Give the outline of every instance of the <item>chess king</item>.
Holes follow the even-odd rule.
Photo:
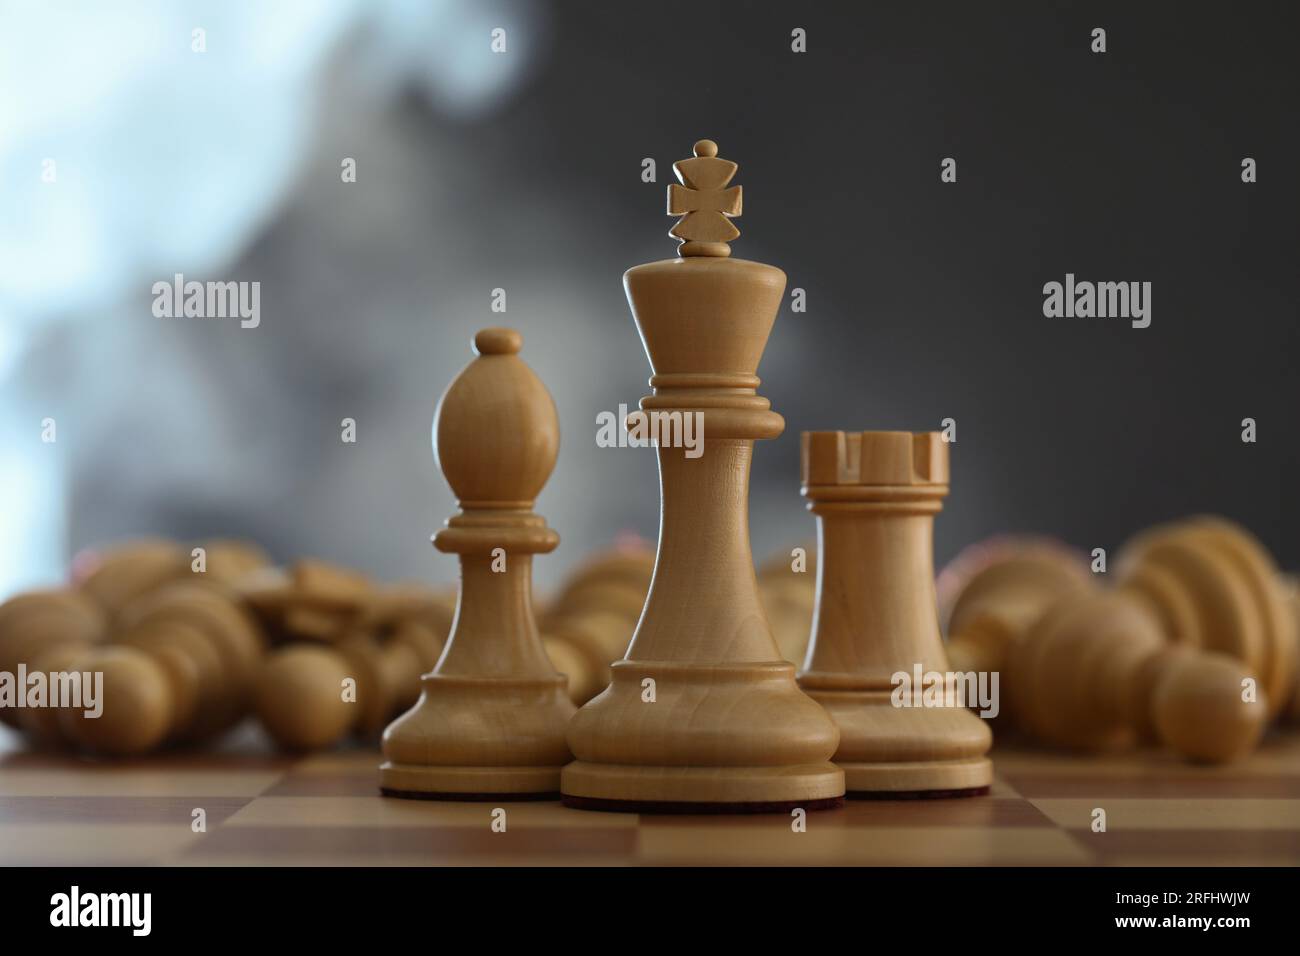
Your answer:
[[[760,603],[748,534],[748,482],[754,440],[778,437],[785,422],[758,393],[756,372],[784,292],[785,274],[770,265],[730,258],[729,242],[740,234],[728,218],[741,214],[741,187],[729,186],[737,165],[717,156],[717,145],[706,139],[695,144],[694,157],[674,164],[680,184],[668,187],[668,213],[683,216],[669,234],[681,240],[678,258],[634,267],[623,277],[627,295],[652,368],[651,391],[627,423],[635,429],[638,415],[662,413],[703,416],[703,454],[689,458],[684,448],[658,445],[661,484],[661,530],[651,590],[625,658],[612,665],[610,686],[580,709],[569,725],[567,740],[576,759],[562,770],[561,791],[566,805],[600,810],[718,812],[818,809],[840,804],[845,791],[844,773],[830,762],[839,742],[838,728],[824,710],[797,687],[794,665],[783,660]]]

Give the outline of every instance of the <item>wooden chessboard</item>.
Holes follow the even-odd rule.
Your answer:
[[[839,810],[809,814],[806,833],[794,833],[785,817],[659,817],[583,812],[547,802],[506,804],[506,833],[491,831],[493,804],[404,801],[377,796],[376,754],[366,748],[298,758],[272,754],[258,739],[239,739],[217,752],[102,764],[22,751],[17,735],[0,736],[0,863],[8,865],[627,865],[1300,865],[1300,732],[1271,736],[1259,753],[1230,768],[1195,768],[1156,751],[1088,759],[1008,749],[994,750],[997,779],[989,796],[945,801],[851,802]],[[1108,833],[1093,833],[1090,827],[1094,807],[1107,810]],[[206,833],[192,832],[193,809],[206,811]]]

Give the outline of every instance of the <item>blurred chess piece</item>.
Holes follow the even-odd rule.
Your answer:
[[[88,549],[73,558],[73,583],[105,611],[110,623],[129,603],[171,581],[183,579],[191,574],[191,559],[185,549],[176,542],[157,538],[143,538],[100,549]]]
[[[568,677],[570,698],[581,706],[609,684],[609,666],[624,655],[644,605],[653,568],[654,550],[641,538],[628,538],[619,545],[591,557],[570,576],[538,620],[543,643],[557,670]]]
[[[1139,599],[1156,615],[1167,637],[1178,645],[1222,653],[1239,661],[1259,679],[1270,721],[1283,711],[1295,677],[1297,661],[1295,616],[1286,603],[1285,587],[1272,558],[1265,547],[1245,529],[1220,517],[1198,516],[1147,530],[1124,546],[1118,561],[1119,588]]]
[[[18,724],[35,744],[54,747],[71,747],[109,756],[144,754],[168,743],[198,743],[225,731],[246,714],[253,671],[263,651],[263,636],[229,585],[265,560],[259,549],[239,542],[214,542],[203,546],[204,561],[190,561],[193,553],[172,542],[149,539],[79,555],[74,564],[75,589],[20,595],[5,604],[0,619],[0,664],[12,663],[41,674],[51,690],[79,688],[81,699],[100,688],[96,706],[41,706],[4,713],[5,719]]]
[[[957,669],[1002,672],[1002,712],[1018,730],[1041,742],[1072,749],[1099,750],[1155,739],[1191,760],[1220,764],[1253,750],[1269,722],[1281,711],[1287,688],[1295,679],[1295,616],[1286,612],[1279,579],[1267,553],[1248,532],[1222,519],[1201,517],[1146,531],[1126,546],[1117,562],[1115,587],[1098,588],[1082,560],[1067,550],[1033,541],[1018,549],[1011,540],[958,559],[963,579],[951,601],[948,621],[950,658]]]
[[[240,593],[266,629],[273,643],[280,644],[296,641],[316,641],[332,643],[340,639],[352,629],[366,611],[375,586],[369,577],[346,567],[317,559],[300,559],[286,570],[268,567],[240,579]]]
[[[404,585],[375,591],[361,599],[346,632],[329,629],[331,640],[296,640],[283,645],[268,656],[256,679],[254,708],[263,727],[282,750],[309,751],[332,747],[349,734],[373,739],[391,719],[413,705],[419,697],[421,676],[433,671],[451,627],[453,611],[445,596],[416,585]]]
[[[53,742],[59,737],[49,711],[20,705],[17,695],[27,693],[26,673],[48,673],[55,664],[59,670],[105,640],[108,629],[107,613],[92,598],[74,588],[35,591],[19,594],[0,604],[0,674],[12,675],[14,699],[0,701],[0,720],[14,728],[24,727],[40,741]]]
[[[803,664],[811,634],[817,587],[817,542],[812,541],[772,554],[757,570],[758,589],[768,621],[783,658],[799,666]]]
[[[1293,575],[1286,575],[1284,579],[1284,587],[1287,593],[1293,619],[1295,623],[1296,639],[1296,660],[1300,662],[1300,577]],[[1290,694],[1290,704],[1287,715],[1292,722],[1300,723],[1300,663],[1293,678]]]
[[[141,755],[166,746],[206,745],[247,717],[254,703],[269,734],[282,748],[300,750],[329,746],[349,732],[371,738],[419,697],[420,676],[434,669],[453,620],[455,597],[414,583],[380,587],[355,570],[315,559],[302,559],[286,570],[272,567],[263,550],[248,541],[212,540],[192,549],[157,538],[81,552],[73,562],[73,587],[21,594],[0,605],[0,671],[38,673],[54,688],[102,679],[101,706],[95,709],[63,706],[3,707],[0,719],[23,730],[35,745],[120,757]],[[268,658],[267,643],[281,644]]]

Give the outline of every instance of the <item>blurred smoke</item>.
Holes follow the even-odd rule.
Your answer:
[[[409,91],[457,121],[479,118],[498,108],[527,75],[540,46],[536,8],[523,3],[438,0],[297,0],[180,5],[163,1],[110,5],[89,2],[6,7],[0,39],[0,180],[7,184],[0,217],[0,454],[12,507],[0,522],[0,592],[60,576],[72,547],[136,532],[220,534],[211,510],[235,512],[256,494],[256,476],[276,460],[257,456],[280,443],[265,432],[252,444],[230,418],[232,386],[273,403],[292,397],[234,381],[255,372],[273,380],[279,374],[229,341],[198,328],[179,330],[151,321],[145,294],[153,282],[179,272],[196,279],[259,279],[251,262],[229,272],[316,172],[339,184],[339,156],[365,153],[366,139],[354,139],[326,162],[316,162],[324,130],[340,127],[340,105],[353,116],[382,113]],[[508,28],[509,56],[492,55],[488,37],[495,26]],[[310,315],[281,318],[303,338],[311,336]],[[40,422],[50,416],[58,425],[55,444],[41,444]],[[254,507],[246,531],[258,537]],[[273,429],[277,418],[269,408],[263,425]]]

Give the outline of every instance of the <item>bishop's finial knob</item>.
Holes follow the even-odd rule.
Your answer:
[[[674,163],[674,170],[681,184],[670,184],[668,188],[668,214],[682,217],[670,231],[670,235],[683,241],[678,250],[680,257],[705,256],[725,257],[730,255],[729,242],[741,235],[729,218],[741,215],[742,195],[740,186],[728,186],[738,168],[736,163],[718,158],[718,146],[713,140],[703,139],[694,144],[693,158]]]
[[[522,346],[522,336],[511,328],[487,328],[475,334],[474,347],[478,355],[453,381],[439,402],[434,421],[434,448],[437,461],[463,508],[530,508],[554,467],[558,453],[559,429],[557,412],[549,391],[528,365],[517,355]]]
[[[479,331],[474,338],[474,350],[479,355],[508,355],[517,354],[522,347],[522,337],[520,333],[512,329],[500,327],[491,327]]]

